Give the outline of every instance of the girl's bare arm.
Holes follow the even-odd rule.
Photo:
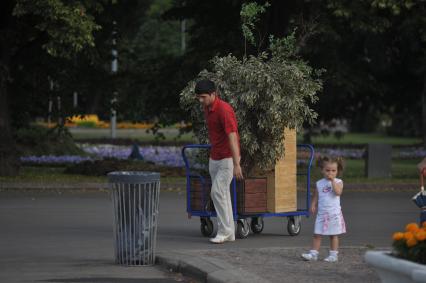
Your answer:
[[[317,209],[318,197],[317,189],[315,189],[312,196],[311,202],[311,206],[310,210],[313,214],[315,213]]]

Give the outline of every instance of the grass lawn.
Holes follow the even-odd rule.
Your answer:
[[[57,167],[35,166],[23,166],[20,171],[20,175],[13,177],[0,177],[0,182],[22,182],[45,183],[81,183],[102,182],[106,182],[108,178],[104,177],[78,175],[64,174],[63,172],[65,168],[63,167]]]
[[[348,183],[382,184],[409,183],[418,183],[418,178],[416,166],[418,160],[411,159],[407,160],[394,159],[392,162],[392,178],[387,178],[367,179],[364,175],[364,160],[355,160],[347,159],[344,172],[341,178]],[[0,177],[0,182],[12,182],[35,183],[67,183],[71,184],[76,183],[102,183],[107,182],[107,177],[88,176],[73,174],[67,174],[63,173],[65,167],[28,166],[23,166],[20,175],[15,177]],[[186,180],[184,175],[175,177],[177,176],[173,176],[162,177],[161,182],[167,186],[167,184],[185,184]],[[313,165],[311,173],[311,183],[322,178],[319,168]],[[304,178],[299,175],[299,183],[304,184]],[[300,167],[298,172],[305,172],[306,168]]]
[[[41,184],[42,183],[58,183],[62,184],[66,183],[70,184],[79,183],[103,183],[108,182],[107,177],[99,176],[91,176],[72,174],[67,174],[63,173],[66,167],[58,167],[36,166],[23,166],[21,169],[20,175],[13,177],[4,177],[0,176],[0,182],[16,182]],[[165,184],[185,183],[185,180],[184,176],[180,177],[171,177],[162,177],[161,182]]]
[[[423,141],[419,138],[390,137],[382,134],[366,133],[346,133],[341,139],[337,139],[334,135],[324,136],[320,135],[312,138],[312,144],[315,145],[329,144],[338,145],[349,144],[358,145],[370,143],[381,143],[395,145],[418,145]],[[72,128],[70,131],[74,139],[78,140],[97,139],[109,139],[111,135],[109,129],[77,128]],[[144,129],[117,129],[117,139],[134,139],[143,142],[156,142],[154,135],[145,131]],[[159,131],[165,135],[165,140],[159,140],[164,142],[168,142],[195,143],[195,139],[193,133],[187,133],[178,138],[179,131],[175,128],[166,128]],[[298,136],[298,142],[302,144],[302,136]]]
[[[102,129],[80,128],[75,128],[73,129],[69,129],[71,134],[75,140],[102,139],[111,139],[111,134],[109,129]],[[117,129],[116,134],[116,139],[130,139],[137,140],[141,142],[157,142],[154,135],[151,133],[147,133],[145,129]],[[173,142],[190,143],[194,143],[195,139],[192,133],[186,133],[179,137],[179,130],[174,128],[167,128],[159,131],[165,136],[164,140],[160,139],[159,142]]]
[[[345,166],[343,174],[341,177],[345,182],[350,183],[378,183],[383,184],[390,183],[418,183],[418,175],[416,166],[419,160],[415,159],[410,159],[406,160],[396,159],[392,160],[392,165],[391,170],[392,178],[367,178],[364,176],[365,168],[365,160],[355,160],[349,159],[345,161]],[[311,181],[315,181],[321,179],[322,175],[319,168],[315,166],[312,167],[311,176],[312,176]],[[306,170],[300,168],[299,171]],[[303,179],[299,177],[299,180]]]
[[[337,139],[334,135],[324,136],[317,136],[312,138],[312,142],[314,145],[327,144],[339,145],[340,144],[352,144],[356,145],[358,144],[377,143],[381,143],[395,145],[418,145],[423,141],[419,138],[392,137],[381,134],[365,133],[346,133],[341,139]],[[300,143],[303,139],[299,135],[298,140]]]

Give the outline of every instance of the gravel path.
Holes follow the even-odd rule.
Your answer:
[[[316,262],[306,262],[301,259],[300,254],[307,250],[302,248],[267,248],[245,249],[208,250],[186,251],[195,255],[199,255],[216,258],[229,263],[243,272],[246,270],[272,282],[325,282],[329,283],[333,282],[368,283],[381,281],[373,269],[365,263],[363,257],[367,248],[353,248],[340,248],[339,263],[329,263],[321,260],[329,253],[325,248],[320,251],[320,260]]]

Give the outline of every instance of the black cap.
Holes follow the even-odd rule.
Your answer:
[[[216,91],[216,87],[213,81],[206,79],[204,79],[197,82],[195,88],[195,92],[197,95],[202,94],[208,93],[209,94],[215,91]]]

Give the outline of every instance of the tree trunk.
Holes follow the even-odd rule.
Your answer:
[[[0,176],[13,176],[18,174],[20,165],[19,158],[17,152],[16,145],[13,139],[10,122],[9,111],[9,107],[7,95],[8,88],[7,84],[9,75],[7,64],[4,64],[4,62],[0,62],[0,134]]]
[[[422,128],[422,133],[423,143],[423,147],[426,148],[426,74],[424,77],[424,85],[422,93],[422,122],[421,120]]]

